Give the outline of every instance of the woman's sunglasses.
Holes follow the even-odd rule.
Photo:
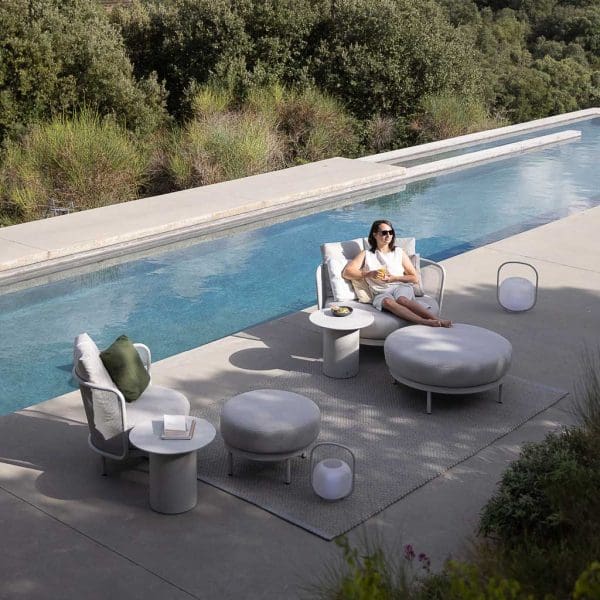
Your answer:
[[[387,237],[388,235],[393,237],[394,235],[394,230],[392,229],[390,230],[386,230],[378,231],[378,233],[382,236]]]

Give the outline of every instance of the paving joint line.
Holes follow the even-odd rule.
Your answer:
[[[80,535],[93,543],[114,554],[180,591],[187,595],[195,600],[202,600],[202,598],[192,593],[166,578],[160,575],[119,551],[85,533],[76,527],[65,522],[37,505],[0,485],[0,489],[15,498],[19,500],[53,520],[57,522]]]

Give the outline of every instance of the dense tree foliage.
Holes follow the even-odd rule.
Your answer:
[[[209,162],[214,173],[253,172],[339,154],[353,156],[532,119],[600,104],[600,0],[331,0],[134,0],[107,11],[95,0],[1,0],[0,5],[0,149],[0,175],[10,147],[14,158],[18,144],[26,145],[33,128],[42,136],[51,131],[38,125],[52,121],[68,128],[68,120],[86,109],[133,133],[146,144],[151,165],[164,163],[170,145],[162,141],[179,136],[185,160],[196,161],[193,145],[203,149],[222,138],[230,164],[247,165],[236,169],[217,164],[219,152],[212,152]],[[218,113],[198,120],[199,90],[210,90],[214,101],[225,101]],[[165,170],[151,167],[140,193],[169,189],[152,185]],[[201,179],[179,177],[180,181],[208,181],[206,164]],[[0,192],[0,205],[12,202],[6,189]],[[270,92],[285,89],[285,99],[269,98]],[[252,105],[260,126],[252,127]]]
[[[1,0],[0,5],[0,140],[8,133],[18,133],[30,122],[62,113],[70,113],[84,103],[103,114],[114,113],[131,128],[141,130],[153,127],[166,116],[162,108],[163,96],[159,85],[153,76],[139,82],[134,79],[131,65],[119,32],[110,24],[106,12],[94,2],[87,0]]]
[[[164,82],[169,93],[168,106],[171,113],[179,116],[186,89],[192,82],[205,83],[212,75],[225,75],[228,67],[244,56],[248,49],[249,43],[241,17],[232,11],[230,2],[219,0],[148,0],[144,2],[135,1],[132,5],[113,11],[113,20],[120,28],[138,77],[150,77],[154,73]]]
[[[486,98],[491,109],[502,112],[512,121],[516,122],[596,105],[600,100],[600,3],[595,0],[438,0],[445,7],[450,21],[470,37],[481,56]]]
[[[435,92],[460,92],[466,96],[478,93],[477,83],[480,78],[474,52],[461,33],[450,26],[436,3],[426,0],[416,3],[409,0],[382,0],[376,3],[369,0],[348,0],[336,3],[336,11],[329,24],[330,30],[315,49],[313,72],[317,83],[331,93],[339,96],[358,117],[368,117],[375,113],[398,115],[411,115],[422,97]]]
[[[411,112],[423,95],[435,92],[459,91],[466,94],[477,93],[478,71],[475,53],[462,34],[448,23],[444,13],[433,0],[416,3],[406,0],[337,0],[333,2],[318,0],[168,0],[137,0],[132,7],[115,11],[113,19],[121,29],[139,76],[148,76],[154,70],[165,83],[170,94],[169,107],[173,112],[179,111],[191,80],[202,84],[216,75],[234,75],[246,82],[262,83],[280,81],[289,85],[314,84],[342,101],[356,116],[367,117],[377,113],[395,114]]]

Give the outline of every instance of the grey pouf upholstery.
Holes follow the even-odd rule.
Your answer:
[[[498,386],[501,394],[501,383],[511,364],[512,348],[510,342],[500,335],[484,328],[458,323],[449,328],[441,328],[418,325],[403,328],[389,335],[384,344],[385,359],[393,378],[411,387],[428,391],[427,412],[431,412],[431,391],[447,394],[472,393]]]
[[[221,411],[220,424],[221,435],[229,451],[229,470],[232,475],[233,453],[253,460],[268,461],[287,460],[286,484],[291,482],[290,458],[301,454],[318,437],[320,430],[320,411],[317,405],[307,397],[292,392],[268,389],[263,389],[243,393],[233,397],[225,403]]]

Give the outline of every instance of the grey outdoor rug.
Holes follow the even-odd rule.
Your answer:
[[[368,356],[357,377],[345,380],[333,380],[322,375],[320,362],[304,361],[301,372],[290,372],[278,377],[269,378],[252,388],[284,389],[305,395],[317,403],[322,412],[322,426],[318,442],[331,441],[347,445],[355,452],[357,461],[355,490],[352,495],[338,502],[329,503],[316,496],[310,486],[310,464],[308,458],[292,460],[292,484],[284,484],[284,463],[260,463],[236,458],[233,477],[228,476],[226,451],[220,435],[199,453],[199,479],[262,508],[329,541],[346,532],[492,443],[564,397],[567,392],[513,377],[506,377],[502,405],[496,402],[497,390],[462,396],[433,395],[433,414],[425,414],[425,393],[393,384],[382,357]],[[195,414],[218,426],[221,404],[217,403]]]

